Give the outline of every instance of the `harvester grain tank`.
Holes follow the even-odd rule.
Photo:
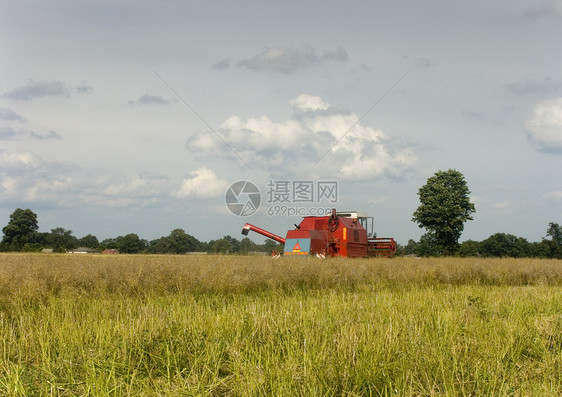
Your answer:
[[[250,230],[284,244],[284,256],[300,256],[307,255],[353,257],[393,257],[396,252],[396,241],[392,238],[378,238],[373,232],[373,217],[369,217],[365,213],[354,211],[337,212],[334,208],[330,216],[310,216],[304,217],[300,224],[293,230],[289,230],[284,238],[246,222],[242,230],[242,234],[247,235]]]

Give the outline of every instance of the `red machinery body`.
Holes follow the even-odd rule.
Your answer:
[[[246,222],[242,230],[242,234],[247,235],[250,230],[256,232],[283,244],[284,244],[284,256],[317,255],[324,255],[346,257],[365,257],[370,256],[393,257],[396,252],[396,241],[392,238],[376,238],[373,233],[368,233],[366,227],[372,226],[372,218],[361,213],[355,212],[336,213],[335,208],[330,216],[309,216],[304,218],[296,228],[287,232],[286,239]]]

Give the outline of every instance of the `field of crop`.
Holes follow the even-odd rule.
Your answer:
[[[373,396],[561,396],[562,388],[562,260],[491,259],[346,259],[284,258],[274,261],[267,257],[219,256],[66,255],[48,254],[0,254],[0,395],[5,396],[194,396],[198,395]]]

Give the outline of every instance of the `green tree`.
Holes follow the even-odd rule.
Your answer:
[[[460,244],[457,254],[461,257],[476,257],[480,255],[480,247],[481,243],[477,241],[471,240],[466,240]]]
[[[100,244],[98,238],[92,234],[88,234],[78,240],[78,245],[82,247],[93,248],[98,248]]]
[[[556,223],[550,222],[546,234],[551,239],[543,239],[544,243],[548,245],[550,252],[550,257],[555,258],[562,258],[562,226]]]
[[[189,235],[182,229],[174,229],[170,234],[167,239],[168,244],[169,252],[176,254],[184,254],[193,250],[193,244],[194,246],[193,238]]]
[[[415,248],[415,254],[418,256],[425,257],[438,256],[442,254],[439,245],[433,232],[428,232],[420,237],[420,241],[417,244]]]
[[[210,242],[209,252],[212,253],[229,254],[235,252],[234,247],[229,239],[228,239],[223,238],[218,240]]]
[[[10,221],[2,230],[4,234],[2,242],[9,250],[21,251],[25,244],[29,242],[38,229],[37,215],[29,209],[25,209],[17,208],[10,216]]]
[[[238,252],[240,249],[240,241],[237,239],[229,235],[227,235],[222,238],[222,239],[228,241],[232,247],[231,251],[229,252]]]
[[[117,238],[118,242],[118,248],[121,253],[128,253],[133,254],[138,253],[144,249],[146,245],[144,241],[140,239],[138,235],[133,233],[131,233],[124,236]]]
[[[174,229],[169,236],[163,237],[150,241],[147,247],[147,251],[150,253],[159,254],[173,253],[174,254],[184,254],[188,252],[197,251],[201,246],[201,242],[194,237],[188,234],[182,229]]]
[[[247,237],[244,237],[240,242],[240,252],[242,253],[246,253],[246,254],[253,251],[257,251],[257,244],[255,243]]]
[[[475,212],[474,204],[470,202],[469,196],[470,192],[463,175],[457,171],[451,169],[447,171],[439,171],[427,180],[426,184],[419,189],[418,193],[420,201],[420,205],[414,213],[412,221],[417,223],[420,228],[425,228],[435,240],[439,254],[451,255],[455,253],[458,247],[458,241],[464,229],[464,223],[468,220],[472,220],[471,214]]]
[[[271,253],[275,251],[282,254],[284,251],[284,245],[277,242],[271,239],[265,239],[264,244],[261,246],[257,246],[262,248],[260,248],[261,253],[262,252]]]
[[[154,254],[165,254],[170,252],[169,241],[168,237],[160,237],[160,238],[150,241],[148,246],[147,249],[149,253]]]
[[[61,227],[56,228],[52,229],[48,241],[49,243],[55,251],[62,252],[69,249],[76,248],[78,245],[78,241],[76,237],[72,235],[72,230],[67,230]]]
[[[101,241],[99,246],[102,250],[107,249],[119,249],[120,240],[124,237],[121,236],[117,238],[111,238],[105,239]]]
[[[556,244],[560,246],[562,246],[562,226],[556,223],[550,222],[547,230],[546,235],[551,237],[551,240]]]
[[[416,241],[412,239],[409,239],[407,243],[404,247],[404,254],[407,255],[411,255],[415,254],[415,252],[417,245]]]
[[[529,242],[526,239],[518,237],[514,235],[505,233],[496,233],[481,242],[480,246],[482,255],[488,257],[511,257],[515,258],[522,257],[528,257],[531,249]]]
[[[535,242],[529,243],[530,251],[529,253],[531,257],[546,258],[552,258],[556,256],[553,256],[551,242],[543,239],[541,242]]]
[[[50,246],[50,242],[49,244],[51,234],[48,232],[34,232],[30,238],[28,243],[24,245],[23,250],[34,251],[38,252],[42,249]]]

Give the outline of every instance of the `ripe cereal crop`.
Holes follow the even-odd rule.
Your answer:
[[[447,258],[342,259],[284,258],[274,261],[269,257],[193,255],[132,255],[0,254],[0,396],[124,396],[208,396],[221,395],[244,396],[296,395],[349,396],[446,396],[457,395],[516,396],[559,396],[562,389],[562,260]]]

